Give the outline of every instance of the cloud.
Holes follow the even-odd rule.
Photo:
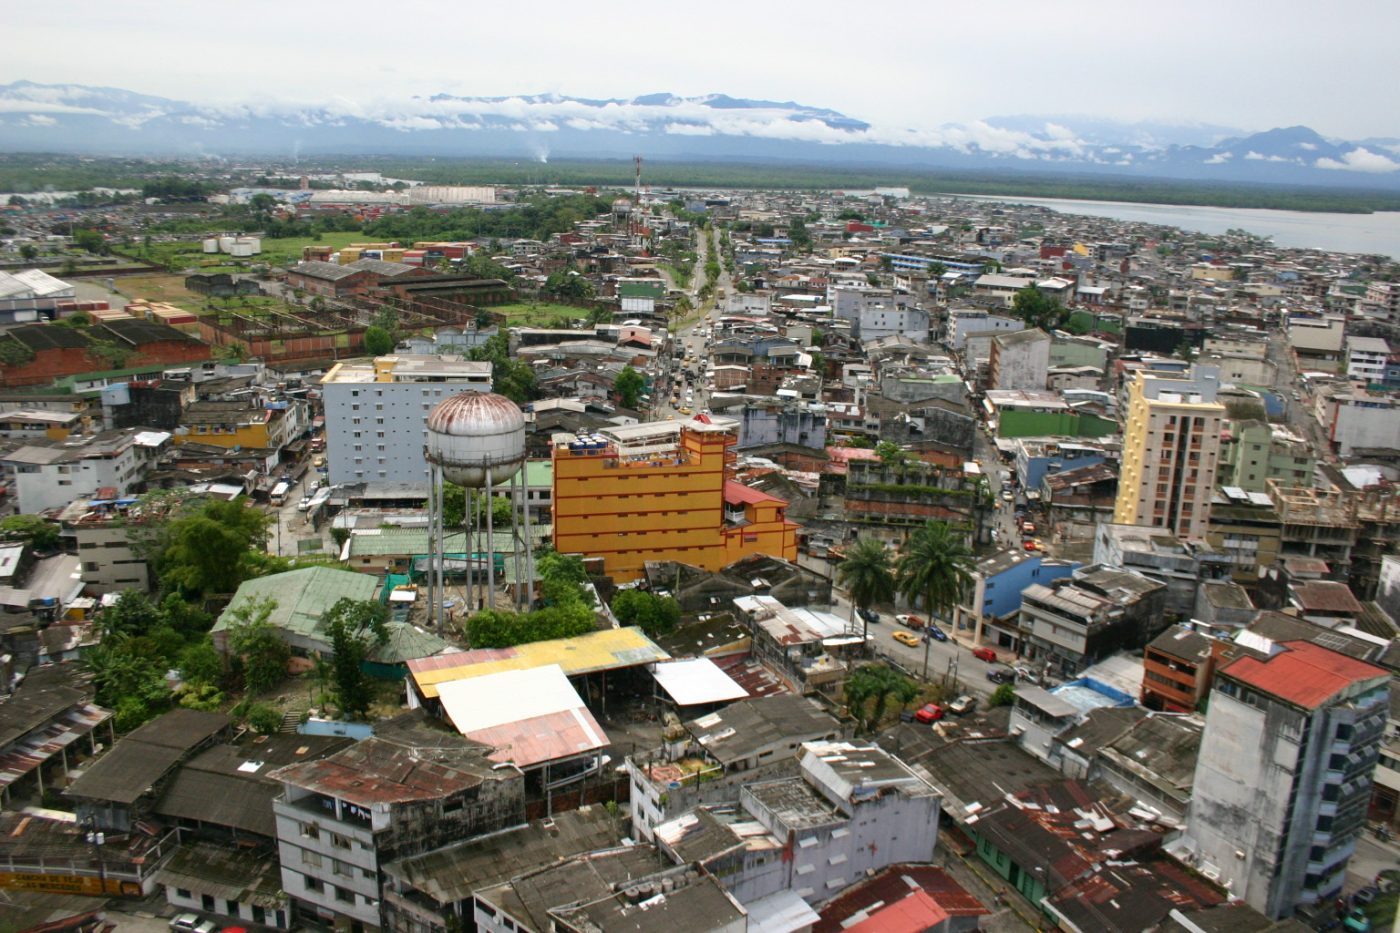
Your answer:
[[[41,114],[30,114],[24,122],[31,126],[44,127],[52,126],[57,124],[57,119],[53,117]]]
[[[1244,160],[1257,161],[1280,162],[1287,162],[1291,160],[1277,154],[1271,155],[1265,155],[1252,150],[1245,153]]]
[[[1345,153],[1340,160],[1324,157],[1317,160],[1314,165],[1320,169],[1354,171],[1366,173],[1387,173],[1400,169],[1400,164],[1378,153],[1373,152],[1363,147],[1357,148]]]
[[[1205,164],[1223,164],[1230,161],[1233,157],[1233,153],[1228,151],[1221,151],[1211,156],[1209,159],[1205,160]]]

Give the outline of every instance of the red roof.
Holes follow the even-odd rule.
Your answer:
[[[1288,702],[1309,709],[1315,708],[1358,681],[1389,676],[1383,669],[1327,649],[1308,641],[1292,641],[1281,644],[1285,651],[1263,660],[1248,655],[1239,657],[1221,671],[1233,679]]]
[[[780,505],[785,505],[786,501],[779,498],[731,480],[726,480],[724,487],[724,499],[726,503],[731,505],[738,504],[776,503]]]
[[[871,914],[865,920],[845,928],[846,933],[922,933],[948,920],[950,916],[938,903],[921,890],[914,890],[910,895]]]

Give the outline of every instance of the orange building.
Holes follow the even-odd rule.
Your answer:
[[[796,560],[796,524],[785,519],[786,502],[730,480],[739,425],[730,419],[703,416],[688,422],[659,422],[617,427],[589,435],[558,434],[553,437],[553,534],[556,551],[603,558],[605,572],[621,583],[641,577],[647,561],[675,560],[713,571],[754,553]]]

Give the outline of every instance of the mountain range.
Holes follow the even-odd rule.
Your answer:
[[[924,128],[878,126],[829,109],[800,104],[712,95],[687,98],[661,92],[628,99],[588,99],[551,94],[503,97],[434,96],[316,104],[257,102],[234,105],[197,104],[113,88],[19,82],[0,86],[0,151],[86,154],[207,156],[396,155],[547,159],[630,158],[634,153],[661,160],[778,162],[933,170],[1011,171],[1400,190],[1400,139],[1337,140],[1299,125],[1253,133],[1209,124],[1124,123],[1081,116],[1009,116]]]

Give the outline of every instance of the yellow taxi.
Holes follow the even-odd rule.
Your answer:
[[[919,637],[909,632],[903,631],[895,631],[891,634],[895,640],[907,646],[913,647],[917,647],[920,642]]]

